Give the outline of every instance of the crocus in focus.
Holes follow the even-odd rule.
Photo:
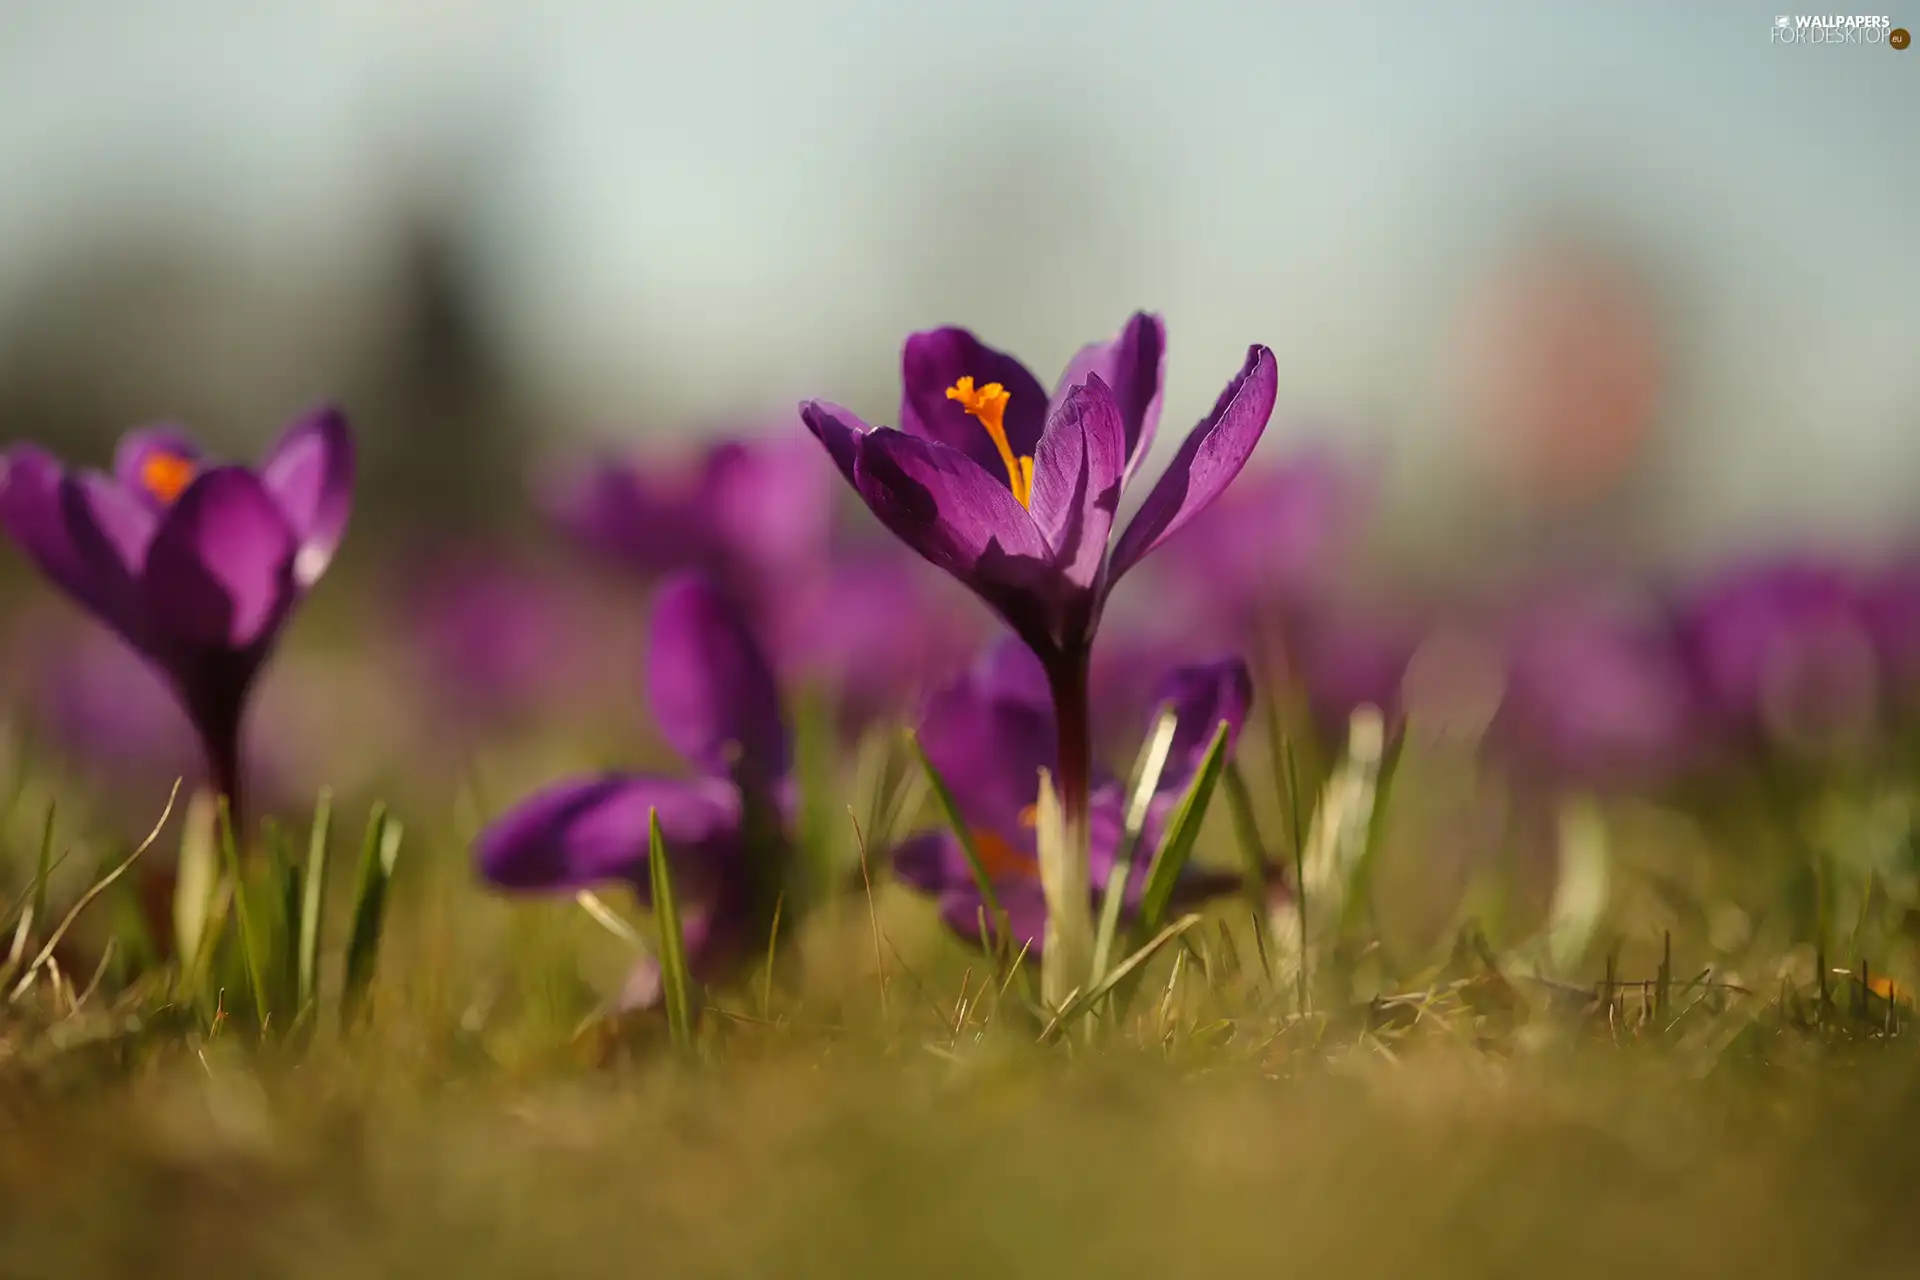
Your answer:
[[[1276,401],[1276,362],[1267,347],[1254,346],[1212,410],[1192,431],[1117,542],[1111,537],[1123,490],[1151,446],[1160,414],[1166,333],[1159,318],[1139,313],[1113,341],[1088,345],[1075,356],[1050,397],[1023,364],[956,327],[915,334],[904,345],[901,429],[873,428],[838,406],[814,400],[801,407],[805,422],[879,521],[922,557],[952,574],[1004,619],[1041,662],[1057,713],[1057,773],[1069,847],[1086,856],[1092,779],[1087,682],[1092,642],[1108,595],[1122,576],[1214,501],[1239,472],[1264,430]]]
[[[354,445],[345,418],[333,408],[321,408],[293,422],[257,469],[213,462],[180,430],[164,426],[135,430],[121,439],[112,474],[68,470],[39,447],[18,444],[0,455],[0,525],[50,580],[164,674],[194,726],[213,787],[226,797],[237,821],[241,806],[241,727],[255,678],[294,608],[326,570],[345,532],[354,490]]]
[[[790,863],[784,820],[791,807],[789,729],[769,660],[730,597],[708,576],[688,572],[663,585],[654,608],[647,666],[648,693],[660,732],[691,768],[691,777],[612,773],[558,782],[521,802],[480,833],[474,848],[479,873],[497,888],[522,892],[569,893],[605,884],[625,884],[650,903],[649,814],[656,812],[670,856],[690,969],[702,982],[714,983],[765,947]],[[648,957],[629,980],[623,1002],[631,1008],[656,1004],[661,991],[658,964]]]
[[[1054,709],[1044,671],[1023,646],[1007,640],[993,647],[968,671],[930,698],[919,729],[922,746],[952,793],[1002,910],[1006,913],[1013,947],[1041,953],[1048,910],[1039,874],[1034,824],[1039,771],[1057,765]],[[1154,854],[1169,814],[1187,788],[1222,720],[1228,724],[1230,750],[1251,704],[1251,680],[1244,662],[1231,659],[1174,669],[1162,680],[1154,706],[1172,706],[1178,719],[1172,747],[1151,803],[1125,890],[1123,914],[1139,908]],[[902,882],[937,899],[943,920],[964,939],[980,940],[986,904],[956,834],[945,828],[911,834],[893,851],[893,865]],[[1092,794],[1089,857],[1091,904],[1096,910],[1122,849],[1124,789],[1110,778],[1100,777]],[[1177,884],[1176,901],[1191,903],[1239,889],[1242,877],[1188,865]]]

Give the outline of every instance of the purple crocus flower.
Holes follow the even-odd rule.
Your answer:
[[[653,576],[701,568],[739,594],[743,603],[756,603],[764,592],[782,587],[793,573],[809,573],[828,553],[834,498],[827,480],[802,455],[811,446],[787,436],[759,438],[735,437],[718,440],[693,459],[651,460],[609,457],[558,479],[543,497],[550,518],[577,543],[611,563]]]
[[[1629,598],[1596,589],[1568,588],[1551,592],[1518,608],[1503,629],[1503,697],[1489,733],[1495,746],[1521,776],[1553,785],[1606,786],[1646,783],[1668,774],[1690,755],[1697,721],[1694,694],[1678,643],[1667,618]]]
[[[1869,628],[1866,594],[1855,574],[1845,567],[1805,557],[1750,562],[1723,573],[1694,591],[1680,610],[1681,633],[1689,664],[1706,706],[1733,733],[1798,750],[1820,750],[1858,741],[1875,727],[1881,675]]]
[[[1058,774],[1071,846],[1086,850],[1091,770],[1087,683],[1091,646],[1108,594],[1124,574],[1212,503],[1237,475],[1265,429],[1276,399],[1276,363],[1269,349],[1255,345],[1210,412],[1190,434],[1117,542],[1111,538],[1123,490],[1151,446],[1160,414],[1166,333],[1159,318],[1138,313],[1113,341],[1086,346],[1075,356],[1050,397],[1024,365],[958,327],[913,334],[904,345],[901,429],[873,428],[846,410],[817,400],[801,406],[804,420],[878,519],[922,557],[952,574],[1001,616],[1042,662],[1057,710]]]
[[[168,425],[135,430],[121,439],[111,476],[92,471],[70,472],[43,450],[23,443],[0,454],[0,524],[49,579],[165,675],[196,731],[213,785],[240,814],[240,731],[251,688],[291,612],[327,568],[345,532],[354,486],[354,446],[346,420],[337,410],[323,406],[292,423],[258,469],[210,462],[186,434]]]
[[[690,969],[704,982],[717,982],[766,943],[789,861],[784,820],[792,805],[790,735],[771,665],[737,607],[717,582],[691,571],[662,586],[654,608],[647,671],[650,700],[662,736],[692,767],[692,777],[613,773],[562,781],[534,794],[497,819],[475,841],[478,872],[494,886],[513,891],[568,893],[608,883],[624,883],[650,903],[649,813],[656,812],[669,849]],[[627,983],[627,1004],[650,1005],[660,996],[657,963],[649,957]]]
[[[971,669],[930,698],[919,730],[923,747],[952,793],[1009,924],[1014,945],[1040,954],[1047,912],[1039,874],[1033,821],[1039,771],[1056,766],[1054,712],[1045,671],[1023,645],[1009,639],[992,647]],[[1229,659],[1175,669],[1162,681],[1155,707],[1171,704],[1178,718],[1173,745],[1153,799],[1126,889],[1125,910],[1137,910],[1144,894],[1151,859],[1171,810],[1189,785],[1221,720],[1230,724],[1230,747],[1244,721],[1251,699],[1251,679],[1243,661]],[[963,938],[978,941],[985,902],[956,835],[946,828],[910,834],[892,853],[896,872],[905,883],[938,899],[943,920]],[[1093,905],[1097,908],[1121,850],[1124,798],[1121,785],[1101,777],[1092,796],[1089,861]],[[1189,866],[1182,871],[1175,899],[1191,903],[1240,888],[1240,876]]]

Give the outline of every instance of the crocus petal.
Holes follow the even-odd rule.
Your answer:
[[[1047,397],[1039,382],[1018,359],[985,345],[968,330],[953,327],[911,334],[903,349],[903,393],[900,429],[911,435],[944,444],[967,455],[1005,484],[1006,468],[985,428],[945,393],[962,377],[972,377],[977,387],[999,382],[1010,395],[1002,422],[1009,445],[1016,457],[1034,456],[1047,420]]]
[[[42,573],[89,611],[105,616],[107,609],[105,583],[70,535],[62,495],[67,482],[64,470],[54,458],[32,445],[19,445],[0,454],[0,524]],[[114,576],[124,578],[124,569]]]
[[[202,472],[167,513],[148,550],[141,588],[144,611],[158,643],[216,649],[244,650],[272,637],[297,592],[292,573],[299,546],[278,505],[253,472],[241,467],[224,467]]]
[[[1052,700],[1045,668],[1031,648],[1015,637],[1003,636],[984,651],[965,675],[977,697],[989,701],[1025,705],[1046,716],[1051,716]]]
[[[1035,455],[1031,511],[1033,520],[1054,551],[1055,563],[1068,581],[1079,587],[1090,587],[1099,574],[1118,505],[1126,462],[1125,428],[1111,389],[1096,374],[1070,392],[1051,421]]]
[[[150,469],[155,462],[164,459],[197,467],[203,456],[201,448],[184,430],[170,423],[133,429],[122,436],[115,453],[113,475],[120,485],[157,511],[164,509],[178,493],[155,491]]]
[[[1024,946],[1028,959],[1037,959],[1042,952],[1047,915],[1045,898],[1039,880],[1011,881],[995,885],[995,896],[1001,909],[1005,912],[1013,949],[1016,955]],[[950,889],[939,898],[942,921],[963,940],[977,944],[981,938],[985,903],[975,886]],[[986,936],[993,937],[996,925],[988,919],[985,923]]]
[[[1175,736],[1156,791],[1175,794],[1183,792],[1201,763],[1221,722],[1228,724],[1227,750],[1230,757],[1252,702],[1252,677],[1247,664],[1237,657],[1179,667],[1167,675],[1156,692],[1154,707],[1171,707],[1176,716]]]
[[[682,780],[651,776],[609,775],[555,784],[527,798],[489,825],[474,842],[474,853],[479,875],[499,888],[567,893],[611,882],[645,883],[649,848],[649,814],[657,811],[664,839],[675,856],[676,872],[685,868],[696,882],[736,849],[742,814],[737,791],[718,779]]]
[[[928,702],[919,729],[920,743],[954,797],[963,817],[973,826],[1001,832],[1020,831],[1022,811],[1037,801],[1039,770],[1053,767],[1056,747],[1054,715],[1050,699],[997,698],[982,689],[974,672],[940,689]]]
[[[895,874],[904,883],[921,892],[938,896],[950,889],[963,887],[972,881],[971,870],[957,837],[949,830],[937,829],[913,833],[893,848],[891,858]]]
[[[660,590],[652,621],[647,676],[651,704],[662,734],[686,759],[711,776],[729,777],[738,763],[763,785],[785,777],[791,764],[788,733],[771,664],[744,619],[719,585],[702,573],[691,572],[677,577]]]
[[[952,574],[1001,614],[1025,638],[1049,635],[1058,603],[1058,576],[1052,565],[1052,550],[1030,516],[1006,486],[968,456],[950,447],[882,428],[864,438],[856,465],[856,484],[864,501],[886,527],[926,560]]]
[[[154,509],[111,479],[92,471],[64,477],[60,486],[60,505],[66,533],[96,593],[102,618],[137,641],[141,629],[141,594],[138,582],[156,535],[159,521]]]
[[[828,555],[835,496],[830,478],[818,468],[813,445],[797,436],[722,440],[707,454],[701,479],[699,507],[726,562],[771,579],[806,570],[820,563]]]
[[[1214,501],[1241,470],[1263,433],[1278,397],[1275,357],[1266,346],[1251,346],[1243,369],[1225,388],[1212,412],[1190,433],[1167,470],[1119,539],[1110,563],[1109,582],[1115,581]]]
[[[801,404],[802,421],[826,449],[837,467],[850,484],[856,484],[855,465],[862,439],[874,429],[852,412],[829,402],[814,400]]]
[[[281,508],[285,520],[299,542],[294,574],[301,588],[310,587],[326,569],[344,536],[351,510],[356,470],[355,444],[346,419],[339,409],[323,405],[291,424],[269,454],[260,471],[260,477]]]
[[[1085,346],[1073,357],[1057,386],[1047,418],[1050,422],[1073,389],[1096,375],[1111,388],[1124,428],[1125,471],[1129,478],[1150,449],[1161,411],[1166,355],[1165,325],[1159,316],[1137,312],[1114,340]]]

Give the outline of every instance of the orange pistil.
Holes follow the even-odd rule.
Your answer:
[[[195,465],[188,459],[169,452],[154,452],[142,461],[139,470],[139,481],[144,488],[165,504],[172,504],[191,482],[196,473]]]
[[[963,376],[945,392],[947,398],[958,402],[966,413],[981,424],[994,444],[1007,471],[1012,493],[1023,507],[1031,507],[1033,458],[1016,457],[1005,432],[1004,415],[1011,395],[999,382],[989,383],[977,389],[972,376]]]

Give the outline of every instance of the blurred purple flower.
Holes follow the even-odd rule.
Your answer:
[[[1901,560],[1877,574],[1867,588],[1867,621],[1883,668],[1897,689],[1909,698],[1920,693],[1920,553]]]
[[[922,557],[953,575],[1000,615],[1043,663],[1053,693],[1059,734],[1058,773],[1071,842],[1085,848],[1091,763],[1087,686],[1090,649],[1108,594],[1124,574],[1211,504],[1236,477],[1267,425],[1276,397],[1275,360],[1266,347],[1254,346],[1208,416],[1192,431],[1117,542],[1111,538],[1123,489],[1149,450],[1161,410],[1165,331],[1159,318],[1138,313],[1113,341],[1086,346],[1075,356],[1050,398],[1023,364],[956,327],[913,334],[903,348],[902,429],[874,428],[837,406],[813,400],[802,407],[803,419],[880,522]]]
[[[994,645],[968,672],[932,696],[920,727],[921,743],[951,791],[1012,930],[1014,946],[1041,952],[1047,912],[1039,877],[1033,815],[1040,771],[1056,765],[1054,714],[1043,669],[1030,652],[1012,638]],[[1170,811],[1185,790],[1222,719],[1236,738],[1251,699],[1251,680],[1244,663],[1231,659],[1176,669],[1162,682],[1155,704],[1170,703],[1179,717],[1174,745],[1149,812],[1140,847],[1126,887],[1126,910],[1139,909],[1152,857]],[[965,940],[978,941],[985,903],[956,835],[945,828],[911,834],[892,852],[896,872],[906,884],[937,899],[944,922]],[[1120,785],[1103,777],[1092,798],[1090,856],[1092,899],[1096,909],[1120,852],[1124,799]],[[1240,877],[1188,866],[1175,893],[1184,904],[1238,889]]]
[[[503,890],[566,894],[605,883],[624,883],[650,903],[649,814],[656,811],[670,853],[690,968],[704,982],[720,982],[765,944],[790,860],[785,821],[792,807],[790,736],[772,667],[736,606],[721,586],[702,573],[688,572],[663,585],[654,608],[647,671],[650,702],[661,733],[694,770],[693,778],[617,773],[562,781],[536,793],[495,820],[474,842],[480,876]],[[647,1006],[659,998],[657,962],[648,957],[627,985],[627,1003]]]
[[[1311,447],[1275,464],[1250,467],[1218,501],[1169,543],[1158,566],[1170,588],[1191,599],[1197,611],[1217,625],[1242,627],[1270,612],[1289,619],[1325,596],[1344,574],[1372,505],[1372,478],[1323,447]]]
[[[763,592],[784,588],[792,574],[813,575],[828,554],[833,510],[831,479],[819,470],[805,441],[785,436],[721,439],[690,461],[607,458],[561,477],[541,496],[550,518],[578,544],[623,567],[654,576],[691,568],[701,569],[737,593],[742,604],[755,605]]]
[[[474,727],[524,720],[544,713],[573,692],[592,685],[600,670],[587,639],[594,629],[581,600],[553,573],[499,554],[457,552],[426,557],[408,566],[394,582],[394,614],[414,673],[442,714],[459,724]]]
[[[346,420],[332,408],[320,408],[291,424],[259,469],[210,463],[188,437],[173,427],[143,428],[122,437],[111,476],[91,471],[71,472],[35,445],[15,445],[0,456],[0,524],[49,579],[166,675],[196,731],[212,784],[240,812],[241,727],[252,686],[291,612],[326,569],[345,532],[354,485],[354,447]]]
[[[1344,601],[1320,606],[1290,630],[1286,656],[1291,674],[1304,695],[1315,725],[1332,741],[1344,743],[1352,714],[1365,704],[1379,709],[1390,727],[1403,718],[1402,686],[1409,665],[1428,629],[1404,611]]]
[[[903,709],[961,666],[976,647],[981,627],[949,585],[929,579],[909,556],[891,548],[840,554],[808,581],[797,583],[778,603],[771,625],[781,671],[791,678],[822,681],[833,690],[843,723],[853,729]]]
[[[63,618],[35,614],[18,627],[9,647],[9,699],[17,706],[33,736],[73,766],[102,779],[140,822],[148,823],[176,779],[189,789],[207,782],[205,760],[192,727],[165,676],[107,632]],[[256,715],[274,731],[250,736],[243,763],[255,793],[265,796],[269,807],[312,797],[298,795],[281,738],[290,718],[272,686],[262,688]]]
[[[1866,592],[1851,571],[1838,565],[1797,557],[1746,564],[1714,577],[1690,594],[1681,610],[1681,632],[1689,665],[1706,704],[1724,726],[1737,733],[1798,750],[1819,750],[1856,742],[1874,728],[1881,678],[1869,628]]]
[[[1583,786],[1631,785],[1657,781],[1684,762],[1692,746],[1697,723],[1694,693],[1671,621],[1631,599],[1594,589],[1562,589],[1525,604],[1508,620],[1503,637],[1504,692],[1490,732],[1492,743],[1521,776],[1544,783]]]

